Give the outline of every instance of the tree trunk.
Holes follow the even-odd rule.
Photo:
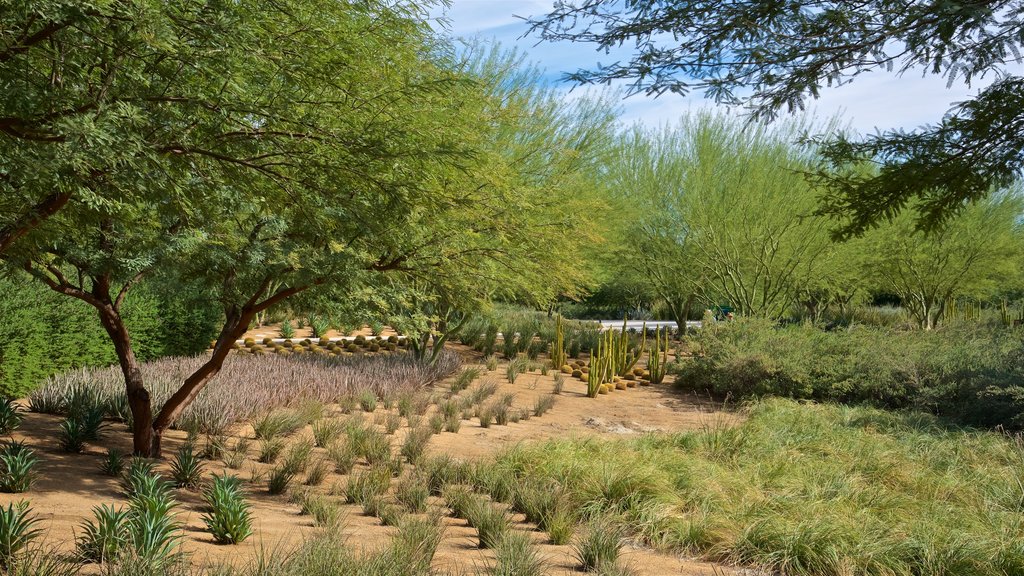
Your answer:
[[[160,457],[162,435],[181,414],[186,407],[195,399],[205,386],[220,370],[233,345],[247,330],[255,312],[251,311],[244,311],[233,318],[229,318],[221,332],[210,359],[186,379],[182,385],[165,403],[152,424],[150,457]]]
[[[147,457],[151,456],[153,414],[150,394],[146,388],[139,363],[132,348],[130,336],[118,310],[111,303],[104,303],[98,309],[102,325],[107,332],[114,346],[124,378],[126,394],[133,419],[133,451],[135,455]]]
[[[70,195],[65,193],[56,193],[49,196],[34,206],[24,215],[7,227],[0,228],[0,254],[4,253],[9,246],[64,207],[70,199]]]

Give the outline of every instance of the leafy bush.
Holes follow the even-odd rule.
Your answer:
[[[22,443],[8,440],[0,451],[0,492],[13,493],[20,493],[29,491],[37,475],[35,468],[38,460],[33,451]]]
[[[217,543],[224,544],[236,544],[242,542],[252,534],[252,520],[249,506],[245,501],[241,491],[241,484],[237,477],[226,474],[222,476],[214,475],[213,481],[204,493],[204,499],[208,511],[201,517]]]
[[[6,508],[0,506],[0,568],[8,568],[25,548],[42,533],[41,529],[35,527],[39,519],[30,515],[29,505],[27,501],[22,501],[15,503],[9,503]]]
[[[858,326],[839,331],[824,331],[810,324],[780,327],[764,320],[744,319],[706,326],[688,342],[696,355],[672,365],[678,387],[738,399],[774,396],[856,404],[863,403],[885,408],[911,408],[938,414],[966,424],[989,427],[999,425],[1015,429],[1024,427],[1024,339],[1020,331],[971,327],[948,327],[931,331],[904,331]]]

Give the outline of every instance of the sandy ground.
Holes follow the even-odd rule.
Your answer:
[[[630,388],[593,399],[585,397],[585,384],[566,375],[565,387],[552,409],[543,416],[504,426],[480,427],[477,419],[464,420],[458,433],[443,432],[432,439],[427,453],[447,453],[463,459],[485,457],[516,443],[576,436],[624,437],[650,431],[673,431],[731,424],[735,416],[697,398],[676,393],[667,385]],[[118,480],[101,474],[98,469],[108,446],[131,451],[130,435],[123,424],[110,422],[99,443],[89,446],[85,454],[64,454],[56,447],[58,417],[27,413],[23,425],[11,435],[33,447],[40,458],[38,482],[27,494],[0,494],[0,505],[27,499],[42,522],[46,542],[65,551],[73,551],[75,535],[84,519],[92,516],[91,508],[102,503],[125,505]],[[215,545],[201,521],[202,506],[200,493],[176,490],[185,535],[182,544],[196,565],[249,562],[261,549],[289,549],[315,532],[310,516],[303,516],[286,495],[272,496],[267,493],[264,480],[244,483],[254,512],[254,536],[239,546]],[[446,517],[446,532],[435,559],[435,568],[455,574],[481,574],[493,556],[477,547],[475,532],[461,519]],[[737,574],[742,571],[657,552],[639,546],[628,546],[623,559],[641,576]],[[498,394],[513,393],[515,407],[532,408],[537,396],[551,394],[555,374],[542,375],[537,371],[520,375],[514,384],[507,382],[504,363],[492,372],[485,372],[477,382],[490,379],[499,384]],[[382,526],[377,518],[364,515],[358,506],[344,505],[345,533],[352,548],[371,550],[384,546],[396,529]],[[530,532],[547,559],[550,575],[576,574],[571,546],[548,545],[545,534],[518,516],[519,528]],[[256,462],[257,444],[253,441],[249,458],[240,470],[231,471],[247,481],[271,467]],[[318,490],[327,494],[344,486],[347,477],[331,472]],[[166,453],[171,455],[184,439],[184,433],[172,430],[165,441]],[[206,474],[225,471],[222,463],[206,461]],[[470,366],[481,359],[466,349],[459,349]],[[396,450],[408,429],[404,424],[391,443]],[[234,432],[239,437],[252,436],[251,426],[243,425]],[[308,427],[290,440],[312,436]],[[447,381],[435,386],[439,391],[448,389]],[[441,500],[432,499],[432,506],[443,507]],[[160,470],[169,470],[167,461],[160,463]],[[324,456],[323,449],[315,449],[317,455]],[[377,414],[386,411],[378,404]]]

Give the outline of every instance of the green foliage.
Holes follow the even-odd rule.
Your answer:
[[[302,414],[295,410],[287,409],[280,409],[269,412],[253,423],[255,435],[257,439],[265,439],[269,440],[280,436],[293,434],[304,426],[306,422]]]
[[[100,472],[108,476],[119,477],[123,474],[126,464],[125,456],[119,449],[113,448],[108,448],[106,455],[100,465]]]
[[[495,548],[501,541],[512,529],[511,519],[506,510],[499,505],[492,504],[482,499],[478,499],[476,503],[471,505],[467,511],[467,521],[477,530],[478,538],[478,544],[480,548]]]
[[[396,488],[395,496],[397,500],[408,512],[415,513],[421,513],[426,511],[427,503],[427,499],[430,493],[426,478],[414,473],[408,475],[399,481]]]
[[[297,473],[291,468],[282,463],[271,469],[268,476],[268,492],[273,495],[281,494],[285,492]]]
[[[241,488],[241,484],[237,477],[227,475],[219,476],[215,474],[211,485],[205,490],[203,495],[207,510],[201,518],[217,542],[223,544],[236,544],[242,542],[252,534],[252,521],[249,504],[245,500]]]
[[[286,441],[282,438],[264,438],[260,440],[258,458],[258,462],[271,464],[275,462],[286,446]]]
[[[315,446],[325,448],[331,444],[342,432],[342,426],[340,422],[335,419],[327,419],[316,420],[312,425],[312,430]]]
[[[176,487],[181,488],[186,488],[192,490],[198,488],[201,482],[203,471],[203,463],[199,455],[195,453],[193,444],[190,442],[185,442],[176,452],[174,458],[171,463],[171,476]]]
[[[19,275],[0,279],[0,317],[5,319],[0,328],[0,394],[9,397],[22,397],[43,382],[47,377],[81,367],[106,366],[117,362],[112,344],[97,320],[95,310],[81,302],[69,299]],[[201,298],[190,288],[167,290],[156,281],[137,288],[126,300],[124,313],[136,344],[136,353],[141,361],[171,355],[191,355],[202,351],[215,333],[219,315],[216,306]]]
[[[58,445],[63,452],[80,453],[84,451],[87,432],[85,428],[86,425],[80,420],[76,418],[68,418],[61,422],[59,426],[58,439]]]
[[[469,387],[480,375],[482,371],[479,367],[467,367],[460,372],[452,382],[451,387],[451,391],[456,394]]]
[[[543,395],[536,399],[533,411],[533,415],[539,417],[543,415],[555,405],[555,397],[552,395]]]
[[[377,401],[377,396],[372,390],[363,390],[358,396],[358,401],[360,406],[364,412],[372,412],[376,409]]]
[[[345,441],[335,441],[328,449],[328,457],[334,463],[335,472],[342,474],[346,474],[350,473],[354,466],[357,456],[355,451],[350,443]]]
[[[22,420],[21,407],[12,399],[2,399],[0,402],[0,434],[8,434],[19,426]]]
[[[531,540],[529,534],[516,531],[510,531],[502,537],[495,547],[495,562],[490,568],[488,574],[492,576],[530,576],[544,573],[545,565],[537,548]]]
[[[582,570],[587,571],[599,571],[616,564],[623,545],[623,536],[621,527],[612,522],[605,520],[595,520],[589,524],[584,535],[574,547],[574,552]]]
[[[115,561],[130,543],[131,537],[128,520],[130,511],[121,509],[116,509],[110,505],[103,504],[93,507],[93,519],[83,521],[81,528],[82,532],[77,538],[76,548],[79,555],[86,561],[100,563]]]
[[[385,466],[374,466],[350,476],[345,488],[346,502],[353,504],[364,504],[386,492],[390,485],[391,473]]]
[[[650,352],[648,359],[648,371],[650,374],[650,381],[654,384],[661,384],[667,372],[668,362],[669,336],[669,330],[667,326],[663,331],[659,328],[655,328],[654,341],[654,345]]]
[[[400,451],[401,456],[410,464],[414,464],[418,463],[424,452],[428,443],[433,435],[433,431],[426,427],[423,427],[410,430],[402,444]]]
[[[38,463],[38,459],[32,450],[22,443],[11,441],[7,441],[0,450],[0,492],[11,493],[20,493],[29,491],[37,476],[35,467]]]
[[[0,568],[9,568],[30,543],[41,535],[42,529],[35,526],[40,522],[38,518],[31,515],[28,501],[20,501],[16,503],[12,502],[5,507],[0,506]]]
[[[1017,428],[1023,427],[1020,383],[1021,375],[1021,333],[969,325],[932,331],[898,331],[860,326],[843,331],[824,331],[811,325],[779,327],[767,321],[744,319],[703,328],[693,339],[699,353],[673,366],[678,387],[740,399],[774,396],[852,403],[865,403],[887,408],[913,408],[937,413],[951,419],[972,425]]]

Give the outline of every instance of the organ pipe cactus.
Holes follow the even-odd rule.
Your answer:
[[[554,339],[551,345],[551,351],[550,355],[552,367],[557,370],[566,364],[567,358],[564,343],[564,335],[562,322],[562,318],[559,314],[556,318],[555,335]]]
[[[650,381],[655,384],[661,384],[665,378],[668,361],[669,333],[668,326],[663,329],[655,329],[654,340],[654,345],[650,353],[648,360],[648,369],[650,376]]]

